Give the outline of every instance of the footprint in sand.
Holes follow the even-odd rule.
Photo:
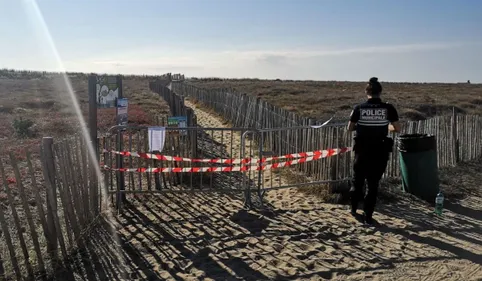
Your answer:
[[[272,258],[274,259],[269,259],[267,262],[267,266],[270,266],[278,268],[277,267],[279,266],[280,262],[277,258]]]
[[[293,276],[298,274],[298,269],[293,267],[289,265],[288,264],[287,268],[284,268],[283,270],[286,274],[288,277]]]
[[[348,239],[344,242],[350,246],[346,246],[345,248],[347,248],[351,249],[352,246],[356,246],[360,245],[360,242],[358,240],[354,239]]]
[[[306,253],[296,253],[295,255],[296,259],[301,260],[299,261],[303,261],[309,258],[308,257],[306,254]]]
[[[230,255],[226,252],[221,252],[217,254],[217,257],[220,259],[224,260],[228,260],[230,257]]]
[[[248,245],[251,246],[256,246],[259,242],[260,241],[256,238],[250,238],[248,241]]]
[[[270,246],[277,252],[281,252],[284,248],[285,247],[281,244],[277,243],[274,243]]]
[[[292,241],[301,241],[306,239],[310,236],[307,235],[309,234],[303,233],[300,234],[291,236],[289,240]]]
[[[232,257],[237,258],[241,258],[244,254],[244,253],[238,250],[230,250],[225,252],[227,253],[227,254]]]
[[[168,271],[160,271],[159,273],[159,277],[163,278],[163,280],[167,280],[173,277],[172,276]]]
[[[264,252],[271,254],[276,252],[276,251],[273,247],[269,246],[257,246],[262,249],[263,249]]]

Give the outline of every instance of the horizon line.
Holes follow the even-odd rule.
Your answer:
[[[181,74],[185,75],[185,80],[194,79],[202,80],[205,79],[237,80],[261,80],[266,81],[297,82],[337,82],[360,83],[366,83],[369,81],[361,80],[324,80],[302,79],[261,78],[255,77],[243,77],[237,78],[231,77],[209,76],[199,77],[193,76],[189,77],[182,73],[167,72],[173,74]],[[73,70],[66,71],[41,70],[27,69],[18,69],[14,68],[2,67],[0,70],[0,75],[2,71],[14,72],[18,73],[23,72],[39,73],[54,74],[62,75],[60,74],[77,74],[90,75],[92,74],[101,76],[104,75],[120,76],[143,77],[158,77],[168,73],[158,74],[140,74],[118,73],[108,73],[77,71],[71,71]],[[414,84],[469,84],[467,81],[463,82],[443,82],[439,81],[435,82],[422,82],[404,81],[400,81],[378,80],[382,83]],[[471,85],[481,85],[482,83],[470,82],[470,86]]]

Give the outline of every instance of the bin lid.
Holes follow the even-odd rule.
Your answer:
[[[435,135],[427,134],[403,134],[398,136],[398,139],[407,139],[424,138],[430,138],[434,136]]]

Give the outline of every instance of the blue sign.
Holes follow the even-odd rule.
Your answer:
[[[185,128],[187,127],[187,117],[185,116],[177,116],[173,117],[168,117],[168,126],[172,127]],[[187,135],[187,130],[179,130],[180,135]]]
[[[126,98],[118,98],[117,101],[116,112],[117,110],[117,124],[120,125],[127,125],[128,121],[128,99]]]

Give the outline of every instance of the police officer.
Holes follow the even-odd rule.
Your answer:
[[[363,190],[366,179],[367,185],[367,189],[364,198],[364,222],[371,225],[373,222],[372,216],[374,211],[377,197],[379,182],[386,169],[390,153],[393,146],[393,139],[387,136],[389,131],[394,132],[399,132],[400,128],[399,119],[397,111],[392,104],[382,102],[380,96],[382,92],[382,87],[377,78],[373,76],[369,81],[366,87],[365,92],[368,98],[366,102],[355,106],[351,114],[348,129],[349,132],[356,131],[354,149],[355,155],[353,167],[354,171],[353,185],[350,190],[351,200],[351,215],[356,216],[358,202],[363,198]]]

